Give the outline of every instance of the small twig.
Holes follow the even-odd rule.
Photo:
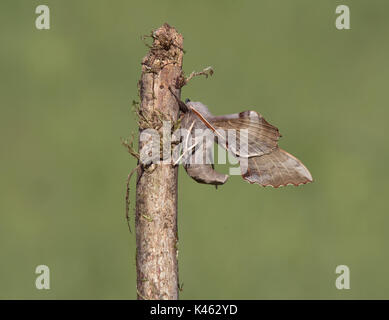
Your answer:
[[[186,84],[193,78],[197,76],[203,75],[207,78],[209,77],[207,76],[212,76],[214,72],[213,68],[209,66],[209,67],[206,68],[199,72],[197,72],[193,71],[185,80],[185,84]]]
[[[126,189],[126,218],[128,226],[130,233],[132,233],[130,225],[129,211],[130,203],[130,182],[132,176],[137,169],[139,169],[140,165],[139,165],[133,169],[132,170],[130,173],[127,178]]]
[[[140,159],[140,155],[139,154],[135,149],[133,143],[134,138],[134,134],[133,134],[131,139],[130,140],[126,139],[121,139],[122,141],[121,140],[122,145],[126,147],[129,153],[135,158],[139,160]]]
[[[150,300],[148,299],[140,293],[138,289],[137,290],[137,294],[144,300]]]
[[[142,214],[142,217],[148,221],[148,222],[152,222],[153,220],[154,219],[149,216],[144,214]]]

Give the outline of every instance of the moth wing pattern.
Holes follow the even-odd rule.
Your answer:
[[[183,165],[188,175],[198,183],[215,185],[215,186],[224,184],[228,180],[228,175],[223,174],[216,171],[213,166],[213,152],[212,154],[213,143],[205,143],[203,139],[200,145],[196,146],[189,154]],[[191,112],[185,114],[181,122],[183,128],[188,130],[188,134],[192,135],[196,129],[205,129],[207,128],[201,120],[201,119]],[[195,160],[196,158],[196,153],[202,151],[201,155],[203,158],[202,164],[197,164]],[[188,144],[194,146],[196,143],[196,137],[190,137]],[[185,149],[190,146],[185,145]],[[209,162],[206,161],[208,158]],[[185,140],[184,144],[186,144]]]
[[[191,111],[187,114],[184,123],[184,127],[188,127],[190,123],[195,123],[195,127],[202,128],[209,128],[214,132],[215,140],[223,147],[234,154],[239,160],[243,179],[250,183],[254,183],[264,186],[271,186],[275,188],[288,185],[293,185],[297,186],[303,184],[314,181],[309,171],[300,160],[277,146],[280,135],[278,128],[266,121],[262,115],[255,111],[250,110],[238,113],[218,116],[214,116],[205,105],[199,102],[191,102],[189,106]],[[209,184],[224,184],[228,177],[214,171],[213,167],[208,164],[194,165],[196,166],[184,165],[184,166],[190,176],[198,182]]]
[[[313,181],[311,173],[309,171],[302,162],[292,155],[280,148],[277,149],[268,154],[258,157],[252,157],[248,159],[248,166],[243,169],[243,166],[241,165],[243,179],[250,183],[255,183],[264,186],[270,186],[277,188],[281,186],[292,185],[296,186]]]
[[[246,156],[244,157],[261,156],[269,153],[273,150],[276,149],[278,145],[278,141],[281,136],[278,129],[269,123],[258,112],[249,110],[243,112],[220,116],[212,116],[209,120],[213,127],[224,135],[222,139],[218,138],[218,143],[239,157]],[[247,129],[247,140],[244,141],[245,134],[242,134],[243,140],[241,140],[241,129]]]

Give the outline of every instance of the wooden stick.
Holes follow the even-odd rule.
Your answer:
[[[179,286],[178,275],[177,247],[178,239],[177,220],[178,168],[170,163],[155,164],[153,171],[146,167],[138,175],[138,180],[136,188],[136,216],[135,220],[136,240],[137,295],[139,299],[178,299]],[[174,96],[169,90],[173,90],[176,96],[180,97],[181,92],[177,85],[178,81],[182,79],[183,37],[173,28],[165,24],[152,33],[153,43],[149,52],[142,62],[142,74],[140,82],[140,95],[141,99],[140,112],[149,115],[156,111],[160,112],[174,123],[178,118],[179,106]],[[139,151],[144,146],[140,140]]]

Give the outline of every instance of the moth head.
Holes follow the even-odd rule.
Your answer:
[[[200,102],[198,102],[190,101],[189,99],[186,100],[189,100],[188,102],[186,101],[186,105],[187,105],[192,108],[199,112],[202,115],[206,117],[208,116],[212,116],[212,114],[209,110],[208,107]]]

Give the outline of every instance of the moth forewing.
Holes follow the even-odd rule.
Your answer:
[[[235,136],[231,136],[232,139],[236,141],[235,148],[231,148],[229,139],[226,139],[225,143],[219,140],[218,143],[222,143],[222,145],[241,157],[248,157],[259,156],[270,153],[273,150],[278,147],[278,140],[280,136],[278,129],[267,122],[261,115],[254,111],[246,111],[239,113],[220,116],[213,116],[208,120],[216,129],[221,130],[219,129],[227,130],[231,129],[236,131]],[[243,130],[247,130],[247,136],[245,132],[240,140],[242,136],[238,133]],[[247,137],[247,143],[245,140]]]

